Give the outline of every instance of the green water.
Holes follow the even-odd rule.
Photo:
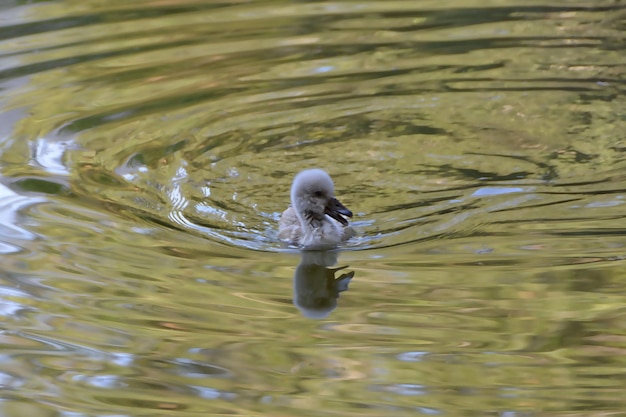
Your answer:
[[[623,208],[626,201],[626,77],[625,54],[626,4],[622,1],[306,1],[24,1],[0,2],[0,414],[7,417],[279,416],[412,416],[417,415],[522,417],[625,416],[626,334],[626,233]],[[292,176],[307,167],[322,167],[332,175],[340,200],[355,213],[352,224],[359,235],[336,252],[315,255],[283,247],[277,239],[277,220],[288,204]]]

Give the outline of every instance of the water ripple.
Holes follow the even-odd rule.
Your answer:
[[[562,179],[584,175],[569,159],[570,152],[583,164],[593,163],[595,149],[569,140],[550,126],[557,115],[543,112],[548,103],[570,103],[576,115],[584,113],[583,95],[611,98],[624,84],[612,69],[618,55],[609,54],[592,65],[581,63],[598,48],[611,46],[619,35],[619,18],[595,33],[584,30],[605,12],[622,12],[622,6],[502,6],[485,9],[480,18],[467,6],[450,9],[399,2],[366,2],[356,6],[346,3],[283,5],[209,5],[190,2],[175,6],[152,7],[148,13],[140,6],[94,12],[74,6],[65,17],[55,17],[54,5],[39,6],[53,17],[3,28],[5,39],[21,39],[19,44],[4,43],[14,66],[2,70],[2,79],[32,75],[34,83],[54,82],[53,74],[65,68],[64,92],[44,106],[36,104],[41,92],[10,91],[11,107],[28,101],[34,116],[52,123],[47,129],[59,138],[31,134],[25,124],[15,130],[32,138],[33,171],[72,177],[74,191],[139,211],[142,215],[229,245],[276,251],[275,219],[288,202],[289,181],[302,164],[326,167],[336,179],[338,191],[359,212],[354,221],[361,237],[350,245],[355,250],[428,241],[488,222],[506,206],[523,216],[530,200],[537,206],[553,205],[555,219],[565,216],[569,206],[555,204],[547,194]],[[500,121],[479,127],[462,115],[476,112]],[[520,75],[519,53],[538,67],[534,76]],[[531,120],[538,126],[521,135],[516,126]],[[280,32],[253,39],[249,36],[274,26]],[[579,211],[608,205],[590,198]],[[477,136],[487,152],[472,158]],[[224,32],[226,22],[244,24],[239,31]],[[608,170],[621,160],[621,154],[609,155]],[[575,49],[582,56],[577,63],[567,61]],[[507,167],[497,159],[518,157]],[[556,133],[548,142],[541,130]],[[506,197],[507,188],[523,195]],[[61,110],[47,117],[56,102]],[[536,28],[531,37],[526,29],[530,23]],[[592,135],[593,119],[586,130]],[[43,84],[53,90],[61,86]]]
[[[106,1],[7,2],[0,12],[0,286],[2,415],[331,415],[507,415],[623,412],[623,296],[625,165],[624,5],[622,1],[569,2],[461,1],[161,1]],[[293,174],[312,165],[327,169],[334,179],[338,196],[353,210],[357,237],[330,258],[350,267],[352,281],[325,320],[309,321],[299,313],[292,286],[301,254],[282,248],[276,238],[277,219],[288,203]]]

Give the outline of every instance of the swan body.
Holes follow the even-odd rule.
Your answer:
[[[340,243],[352,237],[355,233],[343,216],[352,217],[352,212],[340,203],[334,196],[334,186],[331,178],[326,172],[320,169],[310,169],[300,172],[294,179],[291,190],[291,206],[284,211],[279,222],[279,238],[283,241],[300,247],[304,249],[315,250],[332,249]]]

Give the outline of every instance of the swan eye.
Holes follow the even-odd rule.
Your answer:
[[[322,197],[323,193],[320,191],[315,191],[314,194],[314,196],[319,198]]]

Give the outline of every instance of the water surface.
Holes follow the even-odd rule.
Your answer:
[[[336,1],[34,1],[14,0],[0,4],[0,346],[0,414],[7,416],[194,416],[198,415],[397,416],[429,415],[506,417],[620,415],[626,407],[622,393],[626,368],[624,209],[626,184],[625,5],[623,1]],[[338,196],[353,212],[358,236],[336,253],[306,254],[282,246],[276,239],[277,218],[286,206],[293,174],[306,167],[324,167],[334,178]]]

